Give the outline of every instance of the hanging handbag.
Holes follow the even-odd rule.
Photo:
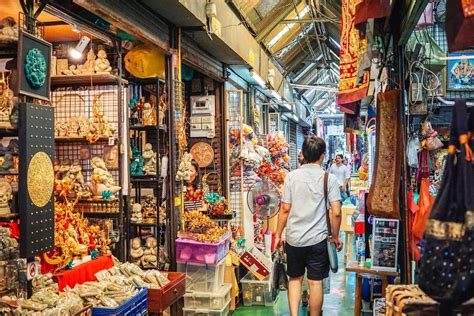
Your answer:
[[[448,51],[451,52],[466,49],[474,45],[474,36],[472,36],[472,31],[474,28],[474,0],[452,0],[447,2],[446,9],[446,22],[445,22],[448,45]]]
[[[333,273],[336,273],[338,270],[338,261],[336,244],[330,241],[330,239],[332,236],[332,230],[330,220],[330,216],[328,204],[328,181],[329,175],[326,171],[324,177],[324,196],[325,200],[326,214],[328,234],[327,240],[329,260],[330,268]]]
[[[441,315],[446,315],[456,306],[466,301],[474,296],[474,197],[474,166],[471,146],[473,145],[468,132],[466,101],[456,101],[453,112],[450,139],[449,152],[440,189],[432,209],[425,232],[426,246],[418,270],[418,281],[421,289],[434,299],[441,303]]]

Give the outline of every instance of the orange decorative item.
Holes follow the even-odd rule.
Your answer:
[[[50,270],[58,271],[67,266],[69,262],[77,257],[82,257],[88,254],[90,250],[94,250],[97,246],[100,252],[104,254],[108,252],[108,245],[110,241],[108,237],[108,232],[103,232],[100,227],[89,224],[87,219],[80,213],[74,211],[74,207],[78,200],[70,201],[66,199],[73,187],[72,180],[67,178],[63,180],[56,180],[55,185],[55,247],[49,252],[44,254],[42,258],[50,266]]]
[[[204,168],[209,166],[213,161],[214,159],[214,153],[213,149],[210,144],[203,142],[199,142],[195,144],[191,148],[190,152],[193,157],[193,159],[197,161],[199,165],[200,168]]]

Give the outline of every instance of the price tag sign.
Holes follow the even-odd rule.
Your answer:
[[[27,280],[31,280],[36,278],[39,274],[39,266],[37,262],[35,261],[33,262],[29,262],[27,265]]]
[[[109,146],[113,146],[115,141],[116,140],[112,137],[109,137],[108,140],[108,144]]]

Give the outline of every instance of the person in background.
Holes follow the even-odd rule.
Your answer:
[[[281,247],[283,231],[286,227],[286,236],[285,251],[287,255],[287,273],[289,277],[288,296],[291,316],[297,316],[301,297],[302,282],[306,271],[310,290],[309,301],[309,312],[311,316],[320,315],[323,303],[323,280],[329,276],[329,260],[327,244],[328,233],[327,228],[326,214],[328,206],[325,202],[324,193],[324,180],[325,172],[321,165],[326,151],[326,145],[323,139],[316,136],[310,136],[305,139],[302,150],[305,162],[302,167],[287,174],[284,185],[283,192],[282,204],[278,218],[278,224],[275,236],[275,243],[277,247]],[[339,236],[341,220],[341,212],[340,191],[338,181],[334,175],[328,174],[328,194],[327,199],[331,209],[330,215],[331,219],[332,235],[330,241],[336,244],[338,251],[342,249],[343,244]]]
[[[304,163],[304,157],[301,150],[300,149],[298,156],[298,167],[301,167]]]
[[[342,154],[337,154],[336,157],[335,163],[330,166],[329,171],[330,173],[336,176],[340,189],[342,200],[343,201],[349,197],[348,190],[348,185],[350,180],[351,172],[349,168],[343,163],[344,159]]]

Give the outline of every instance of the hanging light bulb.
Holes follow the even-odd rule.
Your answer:
[[[82,36],[75,48],[70,49],[69,53],[72,58],[77,59],[81,58],[83,52],[91,40],[90,38],[86,36]]]

